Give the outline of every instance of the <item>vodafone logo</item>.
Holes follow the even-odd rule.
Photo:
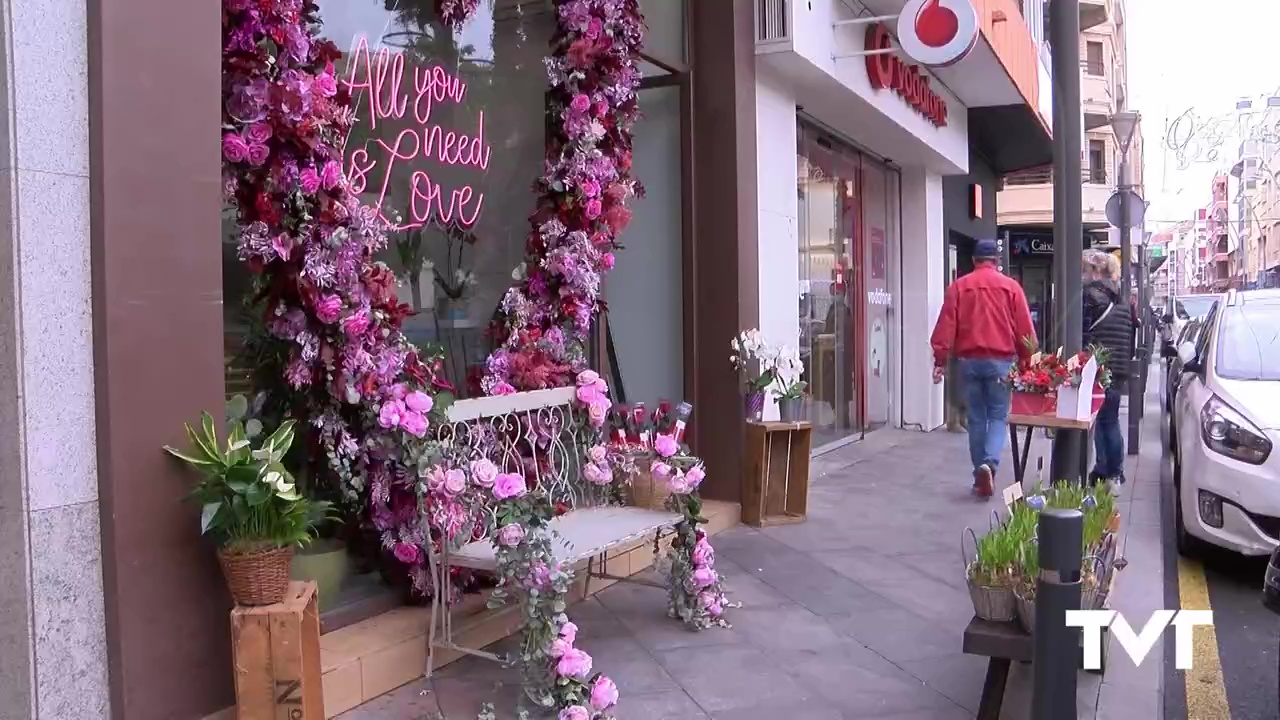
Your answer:
[[[884,53],[866,56],[866,66],[871,85],[876,90],[890,89],[938,128],[948,125],[948,108],[945,100],[931,88],[929,78],[921,73],[919,66],[906,64],[894,54]],[[892,49],[892,38],[887,27],[880,24],[868,26],[866,36],[866,47],[868,51]]]
[[[908,0],[898,20],[897,34],[900,46],[911,58],[924,65],[934,67],[951,65],[965,57],[975,46],[978,35],[978,16],[970,0]]]

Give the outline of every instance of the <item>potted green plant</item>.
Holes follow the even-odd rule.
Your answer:
[[[201,506],[201,532],[211,537],[218,547],[218,557],[234,601],[240,605],[267,605],[282,601],[290,578],[290,565],[295,549],[312,541],[318,525],[331,517],[332,504],[308,499],[298,492],[294,479],[281,462],[294,440],[294,420],[286,420],[257,447],[246,434],[245,423],[231,421],[224,444],[218,438],[212,416],[203,412],[199,431],[186,424],[185,428],[191,448],[185,452],[166,445],[164,450],[200,471],[201,477],[190,497]]]
[[[1016,614],[1014,588],[1017,578],[1015,572],[1022,540],[1005,525],[992,528],[983,538],[976,538],[971,529],[967,531],[974,540],[976,548],[974,559],[970,562],[966,556],[966,580],[976,616],[984,620],[1006,622],[1014,620]]]

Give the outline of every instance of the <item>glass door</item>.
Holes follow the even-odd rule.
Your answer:
[[[816,447],[849,437],[861,429],[854,359],[858,352],[854,298],[858,276],[851,247],[859,223],[856,166],[836,152],[832,144],[802,125],[799,132],[798,181],[799,208],[798,219],[800,263],[800,351],[810,389],[807,417],[814,427]]]

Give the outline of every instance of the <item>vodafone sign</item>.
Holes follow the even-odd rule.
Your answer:
[[[908,0],[898,19],[897,32],[900,46],[911,58],[924,65],[934,67],[951,65],[966,56],[975,46],[979,32],[977,14],[970,0]]]
[[[921,73],[919,66],[906,64],[895,55],[882,52],[878,54],[868,54],[865,59],[871,86],[877,90],[891,89],[935,126],[941,128],[947,125],[948,108],[945,100],[931,89],[929,78]],[[866,35],[866,51],[888,51],[893,45],[892,37],[887,27],[881,24],[873,24],[868,27]]]

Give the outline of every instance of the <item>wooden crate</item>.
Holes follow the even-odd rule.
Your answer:
[[[259,607],[237,607],[230,613],[238,720],[324,720],[320,656],[320,626],[315,582],[291,582],[284,601],[275,605]]]
[[[746,432],[746,463],[742,493],[742,520],[744,524],[757,527],[788,523],[803,522],[806,516],[809,481],[809,465],[811,446],[811,425],[806,422],[748,422]]]

